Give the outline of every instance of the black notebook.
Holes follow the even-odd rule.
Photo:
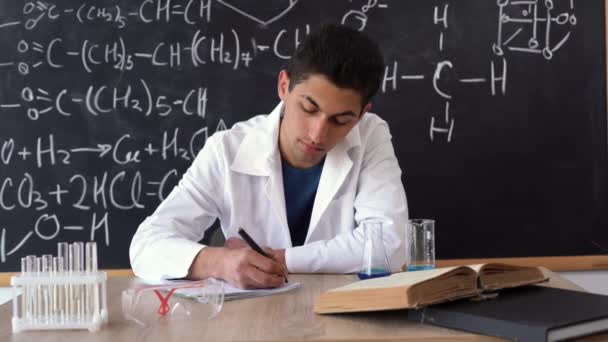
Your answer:
[[[529,286],[499,291],[494,298],[487,298],[483,300],[464,300],[428,306],[422,309],[408,311],[408,318],[415,321],[430,324],[525,342],[550,341],[558,341],[597,333],[603,331],[608,331],[608,296],[576,291],[537,286]]]

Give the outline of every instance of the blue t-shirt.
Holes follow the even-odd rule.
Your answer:
[[[299,169],[289,166],[286,161],[282,160],[282,166],[284,190],[288,223],[292,244],[294,247],[303,245],[307,235],[314,202],[324,162],[324,158],[320,163],[310,168],[304,169]]]

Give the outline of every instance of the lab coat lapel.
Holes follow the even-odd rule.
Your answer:
[[[278,230],[282,232],[283,236],[282,238],[291,245],[291,240],[287,221],[285,200],[281,166],[280,154],[278,150],[278,137],[282,107],[281,101],[265,120],[262,125],[254,129],[246,135],[240,145],[236,156],[231,166],[232,170],[238,172],[255,176],[267,177],[267,181],[264,189],[265,194],[269,201],[273,211],[276,215],[280,222],[281,226]],[[267,227],[271,230],[275,227]]]
[[[338,144],[327,154],[316,194],[307,236],[307,240],[318,226],[320,220],[327,208],[329,204],[334,198],[337,192],[344,182],[352,167],[353,163],[349,156],[348,151],[352,148],[360,145],[360,138],[358,124],[351,131],[342,142]]]
[[[239,146],[238,150],[234,159],[231,164],[231,170],[240,173],[257,176],[269,176],[273,170],[272,168],[278,155],[278,134],[282,104],[281,102],[264,120],[261,124],[252,128],[243,139]]]
[[[280,159],[274,160],[271,165],[271,172],[268,178],[265,188],[265,193],[271,205],[274,212],[279,219],[281,226],[281,231],[286,234],[289,246],[291,247],[291,238],[288,225],[286,213],[286,207],[282,174]]]

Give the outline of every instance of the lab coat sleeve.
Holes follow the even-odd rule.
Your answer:
[[[222,194],[223,190],[222,175],[225,169],[222,161],[218,133],[208,139],[204,147],[178,184],[164,201],[158,207],[155,212],[141,223],[132,240],[129,251],[132,269],[137,276],[150,281],[157,281],[163,279],[185,277],[194,258],[205,246],[197,242],[202,238],[206,229],[211,226],[220,213]]]
[[[391,137],[387,123],[383,121],[370,131],[366,143],[354,204],[355,216],[355,229],[349,232],[340,234],[329,240],[316,241],[302,246],[287,249],[285,254],[287,267],[290,272],[297,273],[315,272],[324,273],[349,273],[359,271],[361,267],[364,237],[363,229],[360,224],[366,220],[380,220],[384,222],[383,229],[383,235],[384,245],[392,272],[400,270],[405,261],[405,227],[408,216],[407,202],[401,178],[401,171],[391,141]]]

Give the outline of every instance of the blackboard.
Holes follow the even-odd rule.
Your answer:
[[[55,252],[57,241],[97,240],[102,268],[129,268],[128,247],[134,231],[175,185],[209,135],[259,113],[269,113],[277,103],[276,82],[278,71],[307,33],[329,19],[361,30],[378,40],[385,54],[386,68],[382,89],[375,99],[373,110],[389,122],[412,217],[437,219],[437,257],[441,259],[586,255],[605,254],[608,250],[608,143],[606,105],[605,0],[506,1],[322,0],[153,0],[47,1],[0,1],[0,271],[17,271],[21,256]]]

